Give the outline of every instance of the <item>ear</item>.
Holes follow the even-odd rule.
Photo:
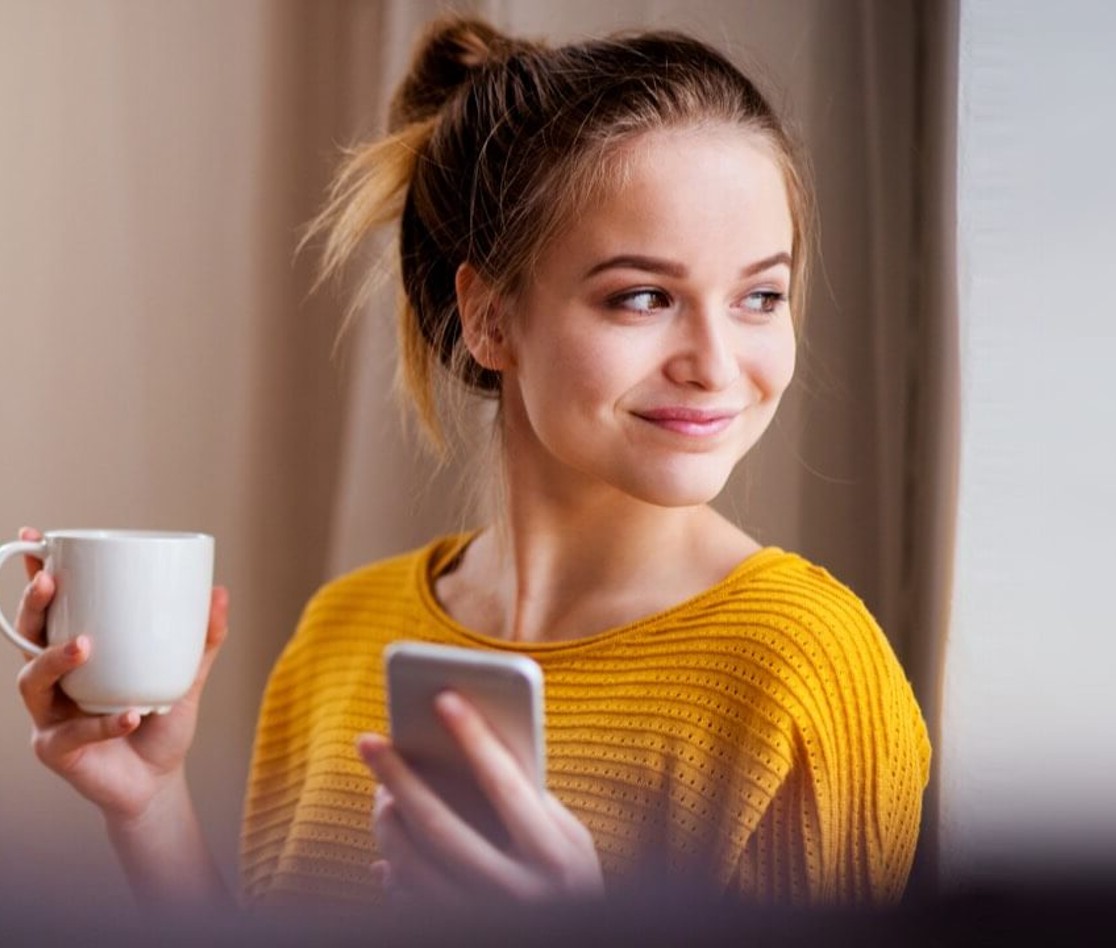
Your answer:
[[[489,285],[469,263],[462,263],[455,274],[455,285],[457,304],[462,326],[462,338],[466,347],[476,362],[484,368],[495,371],[503,371],[510,362],[497,296]]]

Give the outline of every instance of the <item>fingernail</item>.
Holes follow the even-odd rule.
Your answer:
[[[454,717],[460,715],[464,709],[464,704],[462,700],[455,692],[449,691],[443,691],[436,696],[435,701],[435,705],[438,711],[444,715]]]
[[[371,871],[373,882],[378,886],[385,887],[388,882],[390,872],[386,861],[381,860],[374,863],[371,867]]]
[[[123,731],[132,730],[139,722],[139,714],[133,708],[120,715],[118,722],[119,728]]]
[[[85,644],[85,636],[82,635],[77,637],[69,642],[65,647],[65,655],[69,658],[76,658],[80,656],[84,650]]]
[[[388,743],[384,737],[378,734],[372,733],[366,733],[361,735],[357,739],[357,748],[362,757],[368,759],[376,756],[386,748]]]

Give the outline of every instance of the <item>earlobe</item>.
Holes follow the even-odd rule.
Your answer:
[[[455,274],[455,286],[458,309],[461,321],[463,342],[475,361],[484,368],[494,371],[504,371],[508,359],[497,296],[479,273],[469,263],[462,263]]]

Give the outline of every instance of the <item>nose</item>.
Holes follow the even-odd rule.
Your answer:
[[[679,330],[671,356],[666,367],[667,375],[677,384],[713,391],[723,390],[739,379],[741,372],[740,362],[733,341],[730,317],[716,309],[691,310],[679,323]]]

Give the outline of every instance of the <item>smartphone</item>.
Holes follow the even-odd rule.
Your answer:
[[[435,711],[434,698],[444,690],[454,690],[475,707],[518,762],[540,794],[545,786],[545,753],[543,723],[543,677],[539,664],[525,656],[401,640],[388,646],[384,657],[391,736],[394,746],[413,769],[462,818],[502,849],[510,843],[502,822],[475,779],[469,763]]]

